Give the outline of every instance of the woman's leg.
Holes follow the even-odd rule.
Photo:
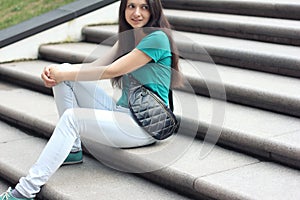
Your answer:
[[[25,197],[30,198],[39,192],[40,188],[60,166],[71,151],[76,151],[81,150],[81,142],[79,136],[79,130],[78,125],[76,125],[75,115],[73,113],[72,108],[81,107],[112,110],[116,108],[116,105],[112,99],[94,82],[70,82],[66,81],[59,84],[53,88],[56,103],[60,119],[51,137],[42,153],[37,161],[30,170],[28,176],[20,179],[20,183],[16,187],[17,191],[24,195]]]
[[[98,85],[96,81],[94,82],[74,82],[66,81],[59,84],[53,88],[54,97],[60,118],[67,109],[80,107],[83,108],[89,108],[105,110],[116,110],[116,105],[112,98]],[[81,143],[80,138],[77,138],[73,146],[71,151],[74,152],[81,150]]]
[[[76,82],[66,81],[59,84],[53,88],[53,92],[59,115],[60,117],[64,112],[64,111],[70,108],[74,108],[79,107],[84,108],[88,108],[104,110],[113,110],[116,108],[116,104],[112,98],[99,86],[97,81],[87,82]]]
[[[108,146],[124,148],[141,146],[153,143],[155,140],[150,136],[140,127],[136,124],[129,113],[128,109],[122,109],[118,111],[97,110],[93,109],[78,108],[76,109],[69,109],[64,112],[57,125],[51,138],[44,149],[36,163],[32,167],[27,176],[20,179],[19,183],[16,187],[17,191],[21,193],[25,197],[32,198],[40,191],[40,187],[46,183],[64,161],[70,151],[75,140],[79,138],[79,134],[88,139],[101,144]]]
[[[65,112],[60,119],[50,139],[41,154],[37,161],[31,168],[28,175],[26,177],[22,177],[16,187],[17,191],[27,198],[32,198],[40,191],[40,187],[46,183],[46,182],[51,176],[59,167],[63,162],[69,153],[75,140],[79,137],[78,130],[76,122],[73,118],[72,110]]]
[[[116,111],[99,110],[91,109],[80,108],[78,109],[74,109],[75,119],[77,120],[80,136],[81,137],[94,141],[100,144],[112,147],[123,148],[129,148],[147,145],[157,141],[148,134],[148,133],[135,122],[130,113],[129,109],[121,108]]]

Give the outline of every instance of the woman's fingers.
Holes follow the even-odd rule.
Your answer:
[[[49,65],[51,66],[46,66],[43,71],[41,75],[41,77],[43,81],[45,86],[48,87],[52,87],[56,85],[56,81],[50,78],[50,68],[56,66],[54,65]]]
[[[41,77],[43,81],[45,86],[48,87],[52,87],[56,85],[56,81],[52,79],[51,79],[43,73],[42,72]]]

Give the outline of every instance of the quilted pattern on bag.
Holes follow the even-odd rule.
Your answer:
[[[175,116],[172,111],[168,108],[158,96],[151,91],[144,87],[145,86],[140,85],[130,89],[129,102],[129,107],[133,116],[139,125],[145,129],[150,135],[156,139],[161,140],[166,138],[173,134],[177,128],[178,124]]]

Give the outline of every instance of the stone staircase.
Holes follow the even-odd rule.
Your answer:
[[[182,56],[181,67],[195,94],[187,89],[175,91],[175,106],[185,108],[182,115],[182,133],[175,137],[180,141],[178,148],[185,147],[178,159],[162,169],[145,173],[133,174],[121,172],[107,167],[96,160],[89,154],[85,154],[84,163],[79,165],[61,167],[58,171],[44,187],[38,197],[40,199],[188,199],[252,199],[282,199],[295,200],[300,198],[300,91],[300,53],[299,43],[300,35],[300,3],[290,0],[286,1],[278,0],[268,1],[264,0],[232,1],[216,0],[212,1],[198,0],[163,0],[166,15],[176,30],[175,38]],[[13,185],[29,168],[34,162],[50,136],[58,119],[51,90],[44,87],[40,77],[41,70],[48,64],[65,62],[78,63],[94,59],[95,51],[100,53],[108,50],[111,46],[102,44],[105,39],[117,33],[117,25],[92,25],[82,29],[83,40],[75,43],[46,44],[39,47],[39,60],[2,63],[0,67],[0,114],[2,121],[0,125],[1,132],[0,153],[0,188],[5,190],[8,184],[4,180]],[[151,151],[155,151],[165,147],[168,143],[162,143],[139,149],[127,149],[120,152],[108,148],[109,156],[115,156],[124,164],[151,166],[155,162],[142,156]],[[103,86],[112,94],[112,89],[107,81],[103,81]],[[206,156],[201,156],[201,151],[206,147],[211,150]],[[198,130],[195,140],[190,133],[194,127]],[[198,108],[199,116],[195,117],[192,111]],[[214,69],[218,76],[208,76]],[[216,108],[224,109],[219,116]],[[211,57],[198,56],[204,52]],[[95,146],[96,150],[102,150],[100,146]],[[182,106],[180,102],[190,102]],[[217,123],[214,117],[221,118]],[[179,110],[175,110],[176,114],[181,114]]]

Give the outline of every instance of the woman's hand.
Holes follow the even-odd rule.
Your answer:
[[[47,87],[52,87],[65,80],[67,77],[66,75],[71,71],[72,67],[72,65],[68,63],[64,63],[59,65],[57,64],[52,64],[48,66],[45,67],[41,75],[42,80],[44,81],[44,85]]]
[[[49,78],[54,81],[55,81],[56,85],[57,84],[63,81],[64,81],[63,78],[63,73],[64,71],[60,69],[61,68],[55,65],[51,65],[49,68]]]
[[[46,66],[43,71],[41,75],[41,77],[43,81],[45,86],[50,88],[56,85],[57,84],[55,80],[50,78],[50,68],[53,68],[57,66],[58,65],[48,65],[50,66]]]

